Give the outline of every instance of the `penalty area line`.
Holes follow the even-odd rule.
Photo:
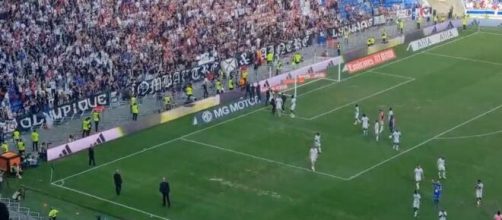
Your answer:
[[[163,220],[168,220],[170,219],[151,213],[147,212],[143,210],[139,209],[120,203],[103,198],[95,195],[78,190],[72,188],[57,184],[51,183],[51,185],[76,193],[89,197],[105,202],[124,208],[143,214],[148,216],[152,218],[155,218]]]
[[[290,168],[292,168],[298,170],[307,171],[307,172],[316,174],[345,181],[349,181],[349,178],[342,177],[327,173],[323,172],[315,171],[315,172],[307,168],[294,165],[274,160],[261,157],[255,155],[242,152],[223,147],[194,140],[190,139],[182,138],[181,140],[199,145],[231,153],[263,161]]]
[[[381,166],[401,156],[422,146],[432,141],[437,139],[442,136],[454,130],[485,116],[501,108],[502,108],[502,104],[497,106],[485,112],[479,114],[459,124],[440,133],[422,142],[395,155],[372,166],[350,177],[349,180],[352,180]]]

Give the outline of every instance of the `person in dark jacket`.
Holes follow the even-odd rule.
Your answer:
[[[95,157],[94,149],[94,145],[92,146],[89,148],[88,147],[88,152],[89,166],[96,166]]]
[[[169,208],[171,206],[170,197],[169,199],[170,188],[169,184],[166,179],[167,178],[163,177],[159,187],[159,190],[162,195],[162,206],[166,207],[166,201]]]
[[[120,195],[122,186],[122,178],[120,173],[117,169],[113,176],[115,186],[116,194],[119,195]]]
[[[10,219],[9,215],[9,211],[7,207],[4,203],[0,202],[0,219]]]
[[[255,91],[258,101],[261,102],[261,90],[260,85],[258,82],[255,87]]]

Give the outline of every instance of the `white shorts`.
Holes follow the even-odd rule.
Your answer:
[[[320,148],[321,147],[321,143],[319,142],[315,142],[314,145],[316,148]]]
[[[367,124],[363,124],[362,127],[363,129],[367,130],[369,127],[369,125]]]
[[[476,191],[476,197],[477,199],[481,199],[482,197],[482,192],[480,191]]]
[[[311,163],[315,163],[318,157],[317,155],[311,155],[310,158]]]
[[[438,166],[438,171],[445,171],[445,169],[446,171],[445,166]]]
[[[417,182],[421,182],[422,181],[422,177],[420,176],[415,176],[415,181]]]
[[[296,105],[292,105],[290,108],[291,111],[294,111],[296,107]]]
[[[420,208],[420,203],[418,202],[413,202],[413,208],[418,209]]]
[[[355,119],[359,119],[359,113],[355,113]]]

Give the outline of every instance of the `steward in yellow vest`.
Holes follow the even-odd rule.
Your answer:
[[[34,152],[38,152],[39,136],[38,132],[36,131],[38,130],[33,130],[31,134],[32,144],[32,151]]]
[[[135,121],[136,121],[139,113],[139,107],[137,103],[134,103],[131,108],[132,114],[132,120]]]
[[[95,111],[92,112],[92,117],[94,122],[95,128],[95,132],[98,132],[99,129],[98,128],[100,120],[100,112],[95,110]]]

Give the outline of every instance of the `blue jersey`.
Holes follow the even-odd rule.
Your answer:
[[[442,192],[442,185],[439,183],[434,183],[433,186],[433,196],[434,200],[439,200],[440,197]]]

